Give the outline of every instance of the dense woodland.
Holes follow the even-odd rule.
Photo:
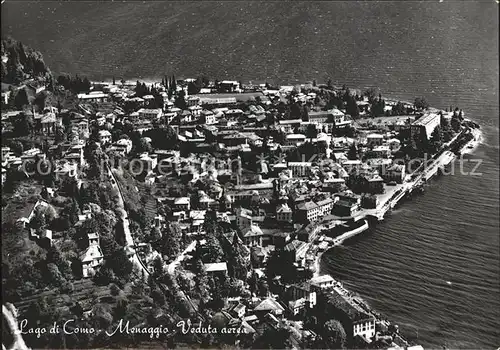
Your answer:
[[[2,58],[0,76],[2,83],[9,84],[18,84],[28,79],[33,79],[50,83],[52,78],[50,70],[46,65],[40,52],[32,50],[20,42],[9,38],[1,40],[1,56]]]

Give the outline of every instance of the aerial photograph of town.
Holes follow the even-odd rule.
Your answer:
[[[2,309],[2,342],[4,350],[55,349],[496,349],[500,348],[499,123],[499,1],[109,1],[39,1],[1,0]]]

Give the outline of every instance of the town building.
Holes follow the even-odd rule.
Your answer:
[[[286,133],[288,133],[292,132],[295,128],[300,126],[303,121],[300,119],[294,119],[292,120],[280,120],[278,123],[279,127]]]
[[[156,109],[152,109],[142,108],[138,110],[139,118],[146,119],[153,121],[157,121],[161,120],[162,114],[162,109],[158,108]]]
[[[366,136],[367,141],[367,145],[373,147],[377,146],[381,146],[383,144],[384,136],[380,134],[372,133]]]
[[[306,139],[306,136],[302,134],[289,134],[287,135],[286,136],[286,145],[291,146],[298,146],[304,143]]]
[[[317,204],[311,201],[303,203],[302,203],[298,205],[296,210],[297,214],[297,222],[305,223],[310,222],[316,221],[320,216],[321,215],[321,211]]]
[[[351,217],[355,215],[359,211],[361,202],[361,197],[351,192],[344,192],[337,195],[339,199],[335,204],[333,210],[333,214],[338,216],[345,217]]]
[[[328,296],[335,308],[340,314],[339,318],[346,331],[348,338],[352,339],[357,336],[360,336],[365,339],[367,343],[370,343],[375,335],[375,317],[367,313],[357,302],[347,295],[347,291],[341,286],[337,285]]]
[[[106,102],[108,99],[108,94],[106,94],[100,91],[94,91],[87,94],[78,94],[77,97],[80,101],[85,102]]]
[[[265,235],[264,234],[260,227],[254,224],[253,223],[250,227],[246,228],[243,232],[243,240],[246,245],[251,246],[265,246],[269,241],[269,237]]]
[[[417,136],[419,137],[426,136],[428,141],[429,139],[430,141],[432,133],[437,126],[440,126],[441,119],[439,114],[432,112],[430,112],[425,114],[421,117],[413,122],[411,125],[411,136],[413,140]]]
[[[391,182],[394,181],[399,184],[403,183],[405,178],[405,166],[401,164],[395,164],[390,167],[383,173],[382,174],[383,179],[387,182]]]
[[[218,90],[221,92],[229,93],[236,92],[242,92],[239,82],[235,81],[223,80],[225,81],[221,81],[218,85]]]
[[[330,214],[334,204],[334,199],[330,198],[326,198],[326,199],[318,201],[316,203],[318,207],[319,211],[319,215],[322,216],[329,214]]]
[[[330,275],[327,274],[323,275],[314,277],[310,280],[310,284],[317,287],[321,289],[333,287],[337,282],[334,278],[330,276]]]
[[[277,208],[276,213],[276,218],[278,222],[286,222],[291,223],[293,220],[293,213],[291,208],[286,204],[282,204]]]
[[[219,263],[210,263],[204,264],[204,268],[208,275],[209,274],[227,274],[227,263],[225,262],[221,262]]]
[[[84,278],[92,277],[95,273],[97,268],[102,265],[104,256],[100,247],[99,242],[99,237],[97,233],[89,233],[87,236],[89,245],[83,254],[80,255],[80,260],[82,264],[82,272]]]
[[[267,298],[258,304],[253,310],[257,315],[262,317],[269,313],[273,314],[275,316],[281,317],[283,314],[285,310],[283,306],[281,306],[279,302],[278,302],[272,298]]]
[[[296,177],[304,177],[309,175],[311,170],[312,164],[311,162],[288,162],[287,166],[291,171],[293,176]]]
[[[100,130],[98,134],[98,138],[100,143],[104,145],[110,143],[111,143],[111,138],[112,136],[110,132],[106,130]]]

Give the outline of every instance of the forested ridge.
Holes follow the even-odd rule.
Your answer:
[[[28,79],[32,79],[49,83],[52,78],[51,73],[44,61],[43,56],[40,52],[34,50],[20,42],[10,38],[2,38],[1,43],[1,79],[2,83],[17,85]]]

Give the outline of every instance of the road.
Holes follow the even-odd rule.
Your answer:
[[[13,338],[13,344],[2,344],[4,349],[9,345],[9,349],[29,350],[29,349],[26,345],[19,329],[16,317],[6,305],[2,305],[3,317],[6,322],[4,326],[7,326]]]
[[[196,240],[192,242],[191,242],[181,254],[173,261],[169,264],[167,266],[167,272],[172,275],[175,271],[176,267],[184,260],[186,254],[194,250],[196,246],[197,242]]]
[[[121,215],[121,220],[123,224],[123,229],[125,237],[126,246],[133,249],[134,253],[132,257],[132,263],[138,270],[143,272],[144,279],[147,279],[149,272],[145,265],[141,261],[136,253],[134,248],[135,246],[130,228],[130,224],[128,219],[128,215],[125,209],[123,196],[120,188],[112,171],[107,164],[108,174],[112,180],[112,187],[117,190],[118,194],[118,200],[117,204],[118,206],[118,210]]]

